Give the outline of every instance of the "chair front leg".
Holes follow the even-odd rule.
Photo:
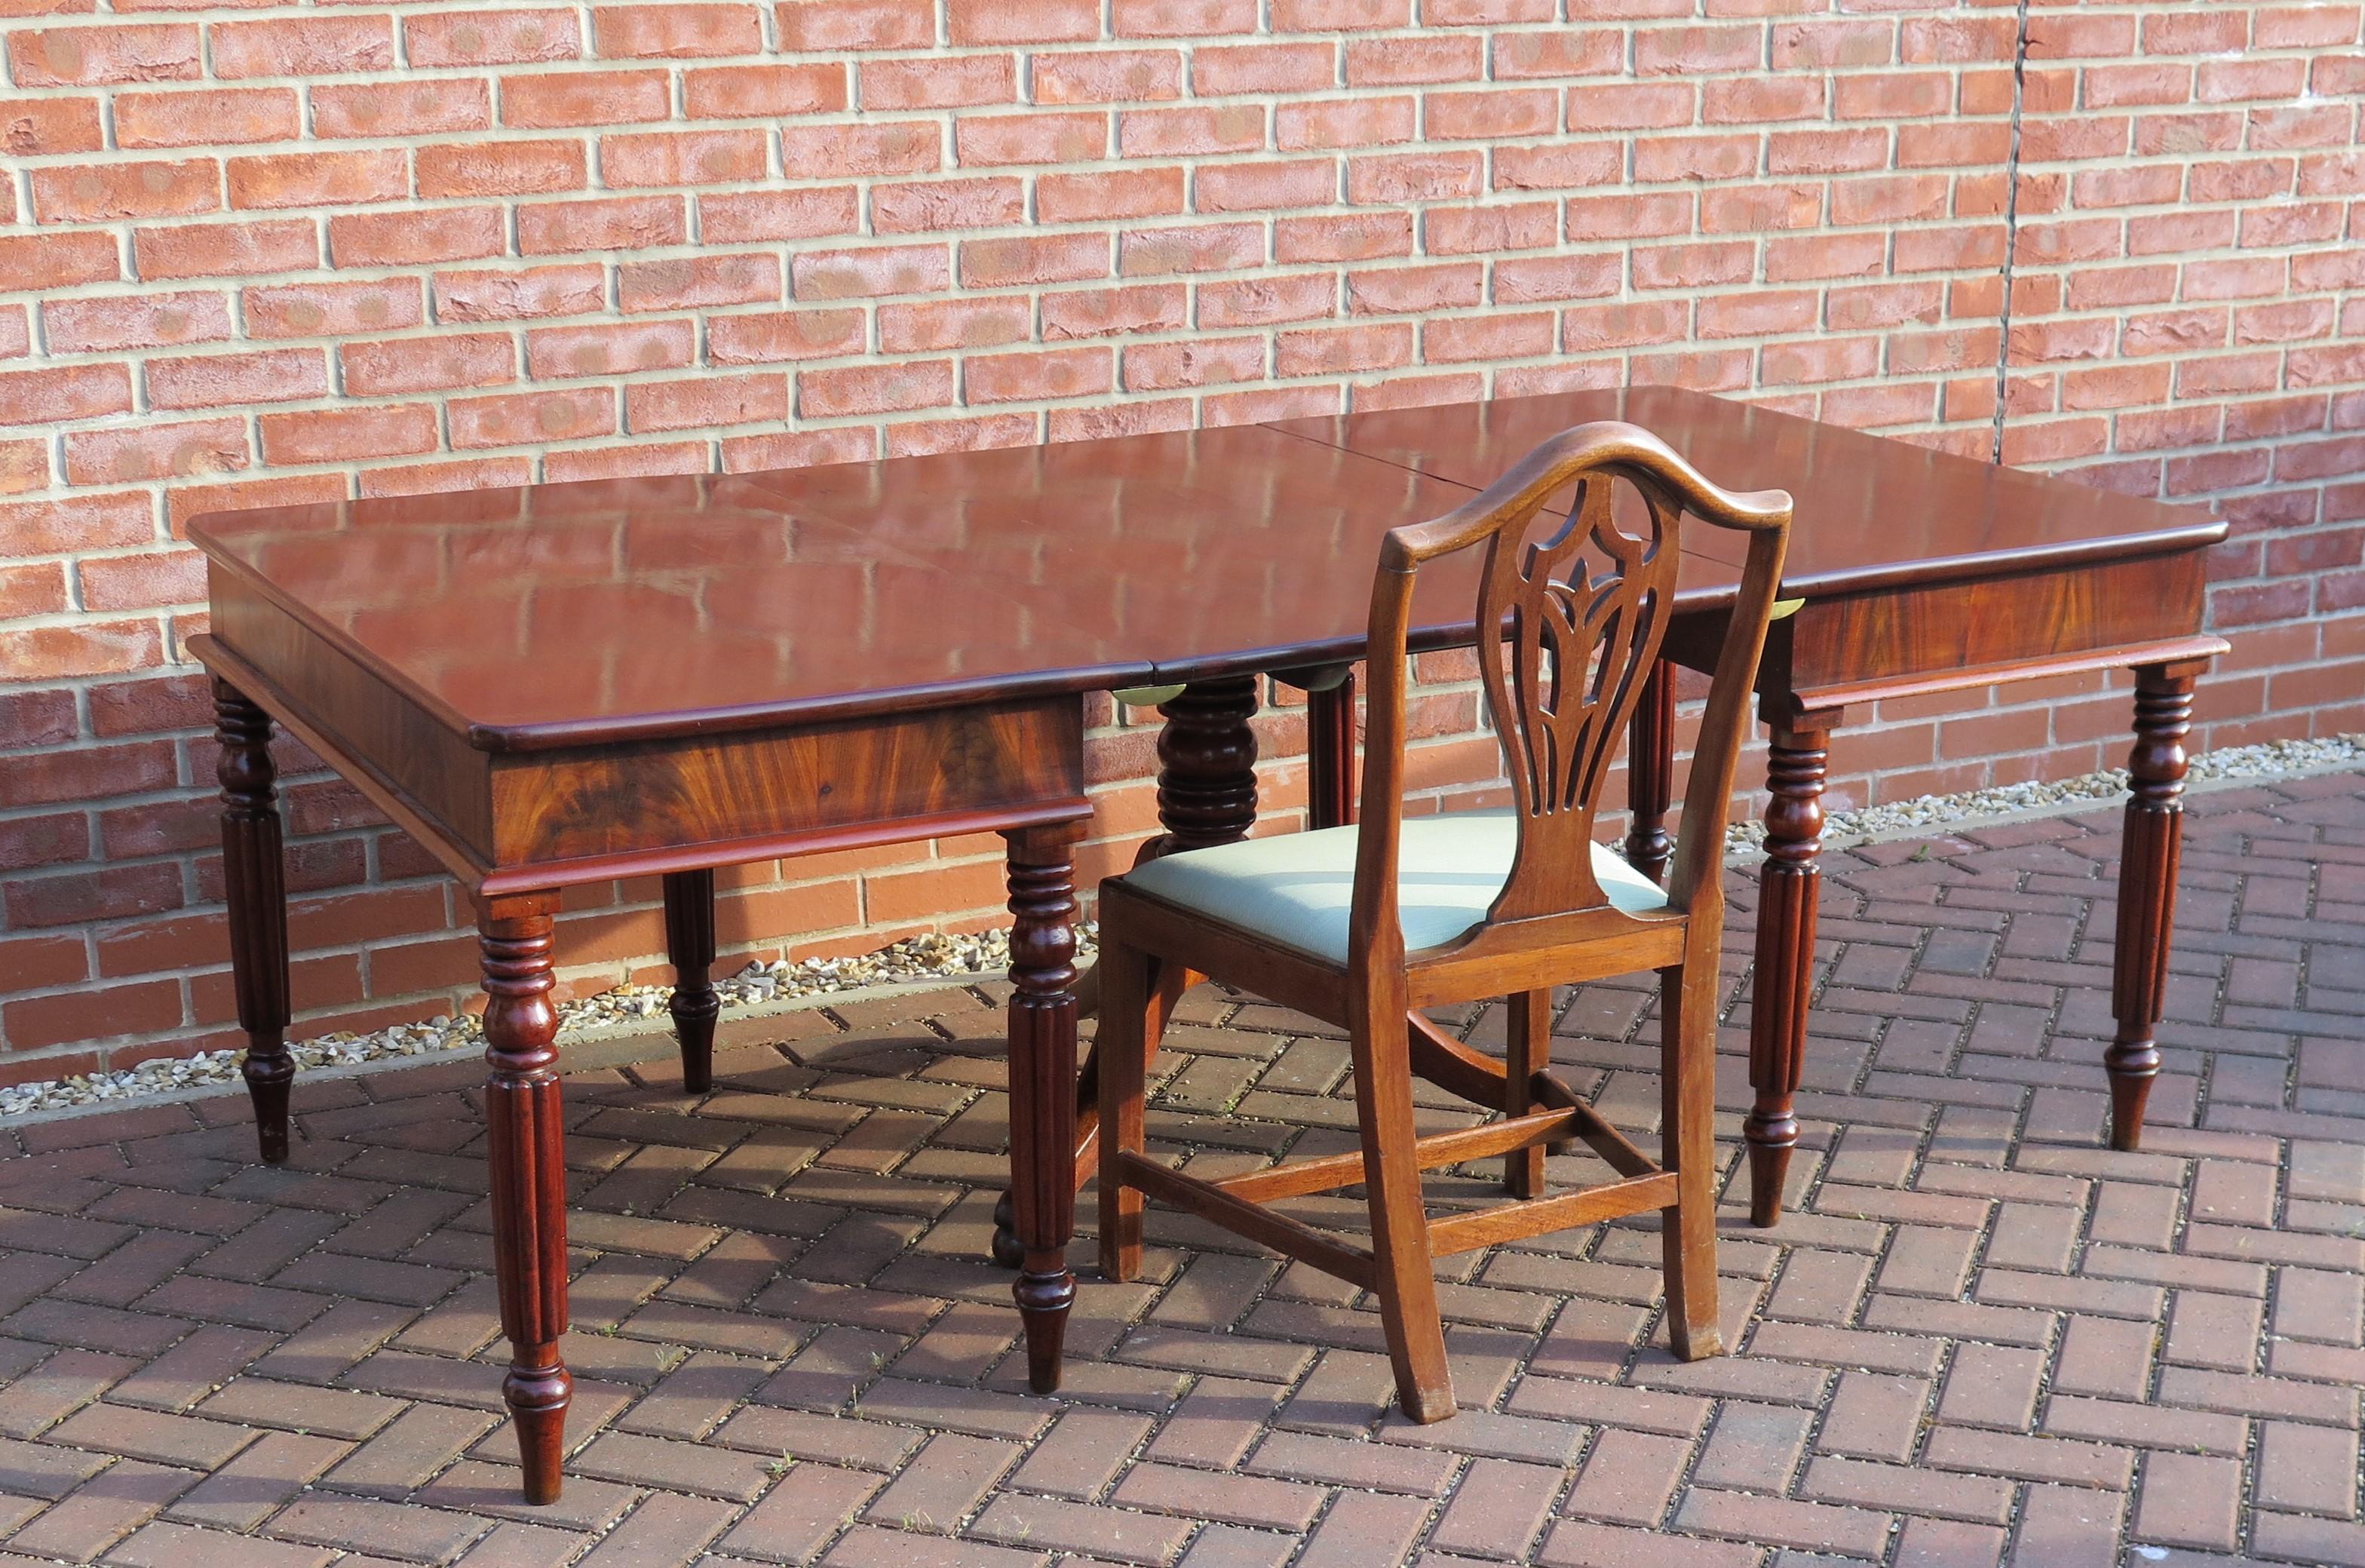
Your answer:
[[[1713,944],[1681,965],[1660,971],[1662,1004],[1662,1167],[1676,1172],[1676,1204],[1662,1215],[1663,1253],[1671,1349],[1679,1360],[1689,1361],[1721,1354],[1715,1220],[1717,1159],[1713,1133],[1717,960]]]
[[[1376,1272],[1375,1288],[1402,1410],[1414,1421],[1425,1424],[1451,1417],[1455,1407],[1438,1304],[1418,1165],[1407,1047],[1401,1036],[1381,1048],[1377,1030],[1405,1030],[1406,1007],[1400,999],[1379,998],[1360,1006],[1351,1023],[1352,1064]]]

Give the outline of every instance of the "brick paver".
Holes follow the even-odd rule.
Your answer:
[[[1351,1563],[2077,1568],[2083,1563],[2365,1563],[2358,1471],[2365,1289],[2365,785],[2352,773],[2195,796],[2156,1122],[2136,1156],[2102,1148],[2115,822],[2108,812],[1833,854],[1794,1213],[1766,1234],[1731,1213],[1721,1253],[1732,1358],[1683,1367],[1662,1349],[1656,1238],[1641,1224],[1596,1228],[1447,1260],[1440,1287],[1464,1414],[1426,1429],[1393,1417],[1374,1314],[1354,1292],[1155,1210],[1143,1282],[1106,1286],[1083,1266],[1064,1395],[1026,1394],[1004,1275],[982,1260],[1005,1119],[992,984],[726,1026],[714,1096],[684,1101],[661,1036],[577,1053],[568,1087],[577,1260],[572,1478],[558,1507],[516,1503],[468,1070],[437,1067],[303,1085],[294,1164],[260,1168],[241,1096],[20,1128],[0,1169],[0,1559],[134,1565],[713,1564]],[[1350,1122],[1336,1032],[1210,989],[1193,996],[1159,1066],[1167,1129],[1213,1169],[1344,1146]],[[1642,1137],[1656,1109],[1651,990],[1632,980],[1565,996],[1554,1055],[1570,1079]],[[1736,1199],[1746,973],[1732,958],[1720,1082],[1728,1195]],[[1441,1200],[1486,1191],[1480,1170],[1436,1177]],[[1749,879],[1735,878],[1734,956],[1747,953]],[[1480,1042],[1500,1038],[1495,1011],[1452,1020]],[[1424,1091],[1432,1126],[1466,1114]]]

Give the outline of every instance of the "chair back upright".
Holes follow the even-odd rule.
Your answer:
[[[1752,687],[1779,583],[1792,501],[1781,490],[1734,494],[1710,484],[1653,434],[1620,421],[1575,427],[1543,443],[1469,503],[1429,522],[1392,530],[1384,540],[1370,607],[1365,755],[1351,954],[1373,970],[1403,962],[1397,878],[1407,743],[1407,637],[1415,578],[1423,564],[1463,549],[1485,549],[1476,613],[1486,714],[1502,745],[1514,799],[1519,845],[1509,874],[1483,926],[1460,942],[1457,952],[1517,934],[1519,945],[1610,934],[1632,918],[1612,909],[1595,875],[1590,846],[1603,788],[1675,610],[1684,517],[1747,535],[1745,559],[1684,793],[1684,825],[1667,882],[1670,911],[1697,917],[1721,909],[1718,876],[1733,773]],[[1564,517],[1545,506],[1565,491],[1570,498]],[[1621,484],[1641,504],[1615,505]],[[1498,629],[1502,648],[1484,644],[1489,628]]]

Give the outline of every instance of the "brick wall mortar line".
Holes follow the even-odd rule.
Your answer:
[[[1955,58],[1912,49],[1916,24],[1966,24],[1984,20],[1959,8],[1932,7],[1905,18],[1878,18],[1877,52],[1859,65],[1844,59],[1810,67],[1823,105],[1818,119],[1734,128],[1709,119],[1707,95],[1716,85],[1748,80],[1756,72],[1694,71],[1682,86],[1687,92],[1687,122],[1662,132],[1611,127],[1568,134],[1558,129],[1577,94],[1617,83],[1650,88],[1669,84],[1665,77],[1642,77],[1635,69],[1653,40],[1704,28],[1700,17],[1618,22],[1613,36],[1623,52],[1618,71],[1581,73],[1541,83],[1504,77],[1505,39],[1545,35],[1557,24],[1539,28],[1499,17],[1466,29],[1421,27],[1361,31],[1342,39],[1304,33],[1274,35],[1276,0],[1261,0],[1259,30],[1254,38],[1115,38],[1117,15],[1112,6],[1096,6],[1099,38],[1032,46],[958,47],[949,51],[1008,62],[1019,90],[1014,100],[982,111],[987,118],[1026,118],[1031,112],[1082,112],[1096,116],[1104,133],[1124,114],[1253,101],[1260,108],[1265,140],[1252,152],[1194,154],[1173,160],[1195,172],[1283,163],[1306,154],[1331,158],[1334,174],[1352,167],[1355,159],[1397,157],[1428,150],[1420,143],[1284,151],[1272,142],[1277,106],[1293,103],[1351,104],[1366,95],[1407,98],[1432,129],[1444,97],[1476,83],[1519,83],[1513,90],[1548,95],[1557,115],[1554,129],[1544,137],[1495,138],[1430,145],[1479,160],[1479,206],[1513,207],[1530,200],[1557,209],[1550,244],[1518,253],[1522,261],[1653,251],[1686,245],[1746,245],[1754,258],[1753,279],[1763,276],[1773,247],[1892,226],[1900,233],[1971,234],[1990,219],[1963,206],[1961,196],[1982,174],[1974,162],[1935,168],[1898,168],[1902,137],[1911,126],[1895,116],[1873,122],[1841,120],[1835,93],[1875,84],[1887,73],[1944,77],[1959,107],[1977,73],[1990,73],[1995,62],[1962,55]],[[1250,221],[1257,225],[1261,248],[1253,268],[1151,278],[1112,273],[1084,284],[1085,288],[1178,287],[1186,302],[1195,302],[1205,289],[1306,271],[1329,273],[1329,315],[1316,321],[1265,323],[1239,331],[1261,344],[1262,365],[1256,380],[1194,387],[1137,386],[1128,372],[1126,397],[1163,409],[1157,418],[1179,411],[1192,420],[1261,417],[1262,410],[1416,398],[1413,387],[1466,387],[1474,390],[1517,391],[1575,356],[1603,375],[1725,375],[1805,411],[1820,407],[1877,410],[1883,428],[1958,444],[1967,410],[1948,400],[1965,372],[1955,361],[1900,371],[1896,355],[1943,353],[1946,336],[1996,330],[2001,298],[1983,322],[1955,296],[1976,275],[1959,267],[1870,280],[1870,288],[1928,289],[1945,312],[1933,320],[1889,321],[1865,329],[1861,335],[1878,348],[1883,366],[1859,375],[1835,362],[1822,364],[1800,386],[1777,383],[1765,374],[1777,352],[1796,358],[1823,337],[1847,333],[1828,313],[1841,290],[1859,288],[1855,280],[1833,275],[1800,280],[1797,285],[1692,283],[1687,287],[1653,289],[1639,286],[1638,274],[1622,265],[1608,295],[1551,301],[1504,299],[1497,275],[1509,258],[1481,254],[1483,302],[1465,315],[1441,303],[1385,315],[1357,316],[1343,290],[1349,265],[1334,261],[1282,263],[1275,246],[1278,221],[1301,213],[1337,215],[1360,210],[1349,196],[1317,207],[1231,215],[1195,212],[1098,222],[1083,217],[1055,230],[1038,221],[1034,226],[991,225],[926,235],[899,235],[880,230],[871,198],[900,185],[978,177],[1016,177],[1030,203],[1038,193],[1029,175],[1042,170],[964,167],[957,162],[952,129],[980,112],[961,106],[881,111],[891,117],[934,126],[940,162],[946,165],[921,177],[891,175],[813,183],[811,190],[849,185],[857,192],[854,233],[720,247],[731,251],[770,255],[777,263],[814,249],[880,250],[894,243],[931,243],[951,248],[975,240],[1029,233],[1204,227],[1212,221]],[[1042,398],[991,406],[937,408],[885,417],[794,417],[775,427],[768,420],[713,424],[680,430],[632,430],[619,435],[519,446],[453,450],[451,413],[459,402],[476,396],[516,397],[543,390],[521,358],[532,333],[547,326],[563,331],[688,319],[698,335],[690,365],[560,380],[553,389],[570,397],[606,397],[612,407],[616,388],[682,383],[720,373],[789,380],[803,369],[847,364],[848,357],[729,367],[713,365],[713,324],[764,311],[807,308],[812,302],[782,297],[753,308],[696,305],[632,318],[619,318],[616,263],[712,249],[703,198],[766,185],[613,188],[604,179],[585,189],[524,198],[423,200],[414,196],[366,209],[385,216],[405,210],[459,212],[480,205],[499,213],[501,255],[397,267],[397,274],[526,272],[536,267],[600,265],[604,308],[574,317],[426,327],[443,316],[432,303],[420,327],[373,334],[375,338],[414,342],[438,335],[441,330],[497,333],[506,342],[510,376],[504,385],[274,404],[268,410],[198,408],[153,411],[158,419],[181,421],[235,417],[252,453],[266,413],[421,403],[436,410],[436,451],[405,458],[398,466],[358,457],[291,468],[253,467],[212,476],[215,483],[234,487],[285,475],[291,483],[322,485],[342,493],[397,486],[410,470],[428,482],[520,470],[536,478],[583,471],[611,446],[624,457],[623,465],[735,467],[778,459],[766,441],[771,431],[824,439],[840,454],[850,438],[870,451],[908,443],[892,432],[908,426],[919,445],[973,440],[979,420],[997,420],[993,439],[1009,440],[1021,428],[1032,439],[1062,432],[1061,416],[1077,412],[1076,401]],[[2070,408],[2059,388],[2096,362],[2074,361],[2010,366],[2008,338],[1999,355],[2007,359],[2006,390],[2037,389],[2045,405],[2024,419],[2017,401],[2000,409],[1993,404],[1975,416],[1992,433],[2001,425],[2015,443],[2027,445],[2028,432],[2069,420],[2090,426],[2099,447],[2090,454],[2076,454],[2075,442],[2033,446],[2014,459],[2073,472],[2094,468],[2094,479],[2116,485],[2143,484],[2148,488],[2199,489],[2232,506],[2261,514],[2246,534],[2247,551],[2227,565],[2238,564],[2245,576],[2220,575],[2226,616],[2256,619],[2270,607],[2239,595],[2266,592],[2283,568],[2270,552],[2273,541],[2309,539],[2303,518],[2331,517],[2336,479],[2311,479],[2295,485],[2267,468],[2266,453],[2283,450],[2290,431],[2262,427],[2240,449],[2259,455],[2251,471],[2210,470],[2206,465],[2180,461],[2214,456],[2223,447],[2189,425],[2165,425],[2155,415],[2172,405],[2158,401],[2090,410]],[[754,61],[836,62],[856,103],[864,102],[863,66],[929,59],[930,50],[865,48],[834,54],[779,50],[781,13],[768,6],[751,11],[764,48],[753,55],[633,59],[591,55],[558,62],[413,68],[417,80],[524,80],[599,72],[634,72],[663,77],[675,119],[643,123],[623,134],[642,135],[662,122],[662,131],[745,129],[746,121],[689,120],[687,87],[693,71]],[[1780,139],[1817,128],[1836,137],[1874,137],[1883,149],[1883,166],[1838,172],[1815,172],[1791,177],[1823,189],[1818,228],[1706,233],[1700,202],[1772,176],[1767,161]],[[657,196],[678,206],[686,233],[697,239],[670,251],[521,256],[519,214],[563,202]],[[237,313],[232,339],[221,343],[173,346],[127,353],[93,348],[88,353],[59,354],[48,351],[48,326],[42,313],[0,303],[0,335],[22,319],[24,335],[41,345],[35,357],[7,363],[0,376],[24,364],[104,364],[302,346],[320,353],[330,385],[343,388],[348,358],[326,352],[349,337],[255,342],[247,330],[243,286],[252,281],[241,276],[235,284],[223,276],[118,286],[86,291],[136,298],[151,292],[216,293]],[[1040,103],[1037,65],[1066,58],[1131,51],[1174,59],[1178,97],[1160,104],[1065,106]],[[1283,379],[1273,358],[1284,333],[1379,326],[1408,336],[1405,363],[1338,374]],[[1619,148],[1626,179],[1608,185],[1526,191],[1496,185],[1503,152],[1515,144],[1597,141]],[[1210,50],[1236,41],[1320,47],[1325,76],[1304,88],[1256,93],[1202,92]],[[1703,339],[1694,313],[1701,303],[1737,298],[1773,286],[1797,286],[1821,297],[1817,331]],[[1433,323],[1485,319],[1489,314],[1551,313],[1559,348],[1527,355],[1496,355],[1478,361],[1434,359],[1426,339]],[[1571,202],[1623,189],[1650,199],[1681,192],[1689,200],[1689,234],[1569,240]],[[1641,151],[1655,137],[1706,142],[1739,130],[1756,139],[1758,169],[1746,178],[1644,183],[1632,178]],[[906,298],[916,307],[1004,294],[1023,301],[1029,330],[1024,342],[1003,346],[1001,353],[1052,351],[1059,347],[1119,351],[1190,341],[1196,333],[1190,328],[1093,339],[1057,346],[1043,338],[1050,301],[1078,289],[1030,283],[1002,290],[956,278],[940,293]],[[1375,83],[1358,90],[1348,83],[1358,45],[1433,37],[1475,66],[1463,82]],[[1855,231],[1834,225],[1834,192],[1880,181],[1930,180],[1955,193],[1945,210],[1886,223],[1873,217]],[[1572,328],[1584,313],[1606,305],[1650,311],[1678,303],[1681,319],[1674,342],[1621,346],[1611,350],[1569,347]],[[122,262],[126,239],[152,232],[195,233],[210,224],[286,220],[285,208],[218,211],[204,216],[131,218],[70,228],[106,232]],[[98,718],[93,693],[102,688],[155,678],[151,671],[106,667],[43,681],[68,695],[70,719],[83,738],[56,749],[106,743],[93,734]],[[1773,59],[1777,41],[1819,28],[1827,38],[1866,20],[1826,14],[1804,18],[1755,18],[1704,31],[1744,36],[1756,53],[1754,65]],[[118,84],[95,88],[35,87],[17,90],[20,98],[59,103],[94,102],[101,118],[103,144],[114,145],[112,112],[118,98],[132,93],[171,95],[181,84]],[[2275,625],[2275,658],[2245,660],[2236,655],[2243,680],[2262,681],[2276,671],[2302,672],[2301,655],[2329,646],[2337,622],[2327,622],[2322,637],[2296,643],[2288,633],[2289,622]],[[190,606],[133,604],[120,610],[88,611],[92,618],[121,627],[149,626],[148,636],[175,647]],[[2100,218],[2123,225],[2132,219],[2177,211],[2156,205],[2080,210],[2078,193],[2064,187],[2057,210],[2020,212],[2023,222],[2077,223]],[[564,140],[584,149],[587,162],[615,127],[497,128],[478,140],[501,144],[513,140]],[[39,431],[45,477],[58,474],[75,447],[67,438],[106,425],[106,415],[70,420]],[[279,274],[282,284],[342,280],[342,274],[324,258],[323,214],[312,209],[309,218],[310,263],[301,274]],[[157,506],[173,486],[129,476],[115,487],[139,496],[152,542],[168,539]],[[2167,258],[2135,258],[2144,263],[2238,259],[2248,235],[2219,237],[2214,229],[2204,246],[2188,246]],[[2254,345],[2231,343],[2202,355],[2179,351],[2160,357],[2157,364],[2240,366],[2262,352]],[[1411,247],[1384,264],[1397,271],[1451,263],[1433,242],[1434,222],[1423,221]],[[74,629],[73,607],[87,607],[86,580],[78,573],[64,577],[68,612],[46,620],[12,622],[10,629],[39,624],[62,634]],[[411,32],[408,23],[436,14],[426,7],[405,6],[382,13],[402,25],[392,27],[396,60],[408,62]],[[108,25],[106,18],[28,18],[11,33],[73,28],[96,38]],[[219,8],[200,15],[199,36],[209,60],[212,42],[230,34],[210,24],[238,24],[253,19],[250,14]],[[2337,379],[2324,400],[2312,439],[2337,442],[2343,434],[2334,399],[2344,389]],[[112,544],[79,554],[76,566],[130,560],[147,553],[136,544]],[[2035,310],[2031,319],[2089,320],[2110,313],[2087,306]],[[222,145],[209,150],[215,160],[286,150],[290,144]],[[203,149],[141,149],[135,161],[155,162],[206,156]],[[340,152],[387,147],[389,139],[314,139]],[[865,348],[878,353],[882,327],[879,311],[866,308],[862,318]],[[2294,169],[2325,157],[2320,149],[2284,149],[2276,154]],[[132,408],[151,412],[150,381],[144,374],[131,378]],[[566,11],[579,39],[592,39],[591,10],[578,6]],[[2292,356],[2327,340],[2314,339],[2263,350],[2290,365]],[[399,72],[339,73],[335,84],[381,84]],[[941,8],[929,7],[930,31],[945,54],[948,17]],[[2076,59],[2046,63],[2050,80],[2072,80],[2084,64]],[[2220,224],[2250,210],[2239,195],[2203,209],[2225,214]],[[2076,156],[2029,169],[2031,174],[2071,174],[2079,167]],[[176,769],[189,777],[193,742],[185,736],[174,742]],[[2337,313],[2357,297],[2352,288],[2315,295]],[[1117,155],[1088,165],[1106,172],[1138,167],[1143,161]],[[79,812],[95,833],[101,812],[124,801],[92,802]],[[50,238],[58,232],[39,226],[9,225],[0,234]],[[851,116],[793,116],[790,123],[860,123]],[[44,168],[75,167],[75,154],[37,154]],[[1900,376],[1912,383],[1908,402],[1880,396]],[[2081,263],[2068,257],[2045,270],[2054,278],[2072,277]],[[184,895],[194,900],[197,856],[184,863]],[[2254,111],[2249,105],[2205,106],[2204,113],[2239,117]],[[2137,107],[2125,112],[2132,126],[2169,111]],[[304,17],[303,8],[272,8],[263,20]],[[1419,208],[1429,213],[1469,207],[1467,197]],[[2143,164],[2146,160],[2123,149],[2111,168]],[[2116,7],[2095,16],[2143,17],[2143,8]],[[66,562],[73,551],[28,556],[28,560]],[[365,836],[372,868],[383,834]],[[764,144],[768,166],[779,155],[777,137]],[[2202,371],[2209,381],[2225,380],[2233,371]],[[319,125],[309,117],[316,105],[308,96],[303,105],[310,129]],[[957,351],[947,358],[966,375],[965,360]],[[2027,255],[2015,246],[2023,276],[2028,276]],[[2305,46],[2294,44],[2278,52],[2296,58]],[[209,90],[214,82],[191,83],[189,92]],[[2018,200],[2022,181],[2010,182],[2009,196]],[[2247,302],[2236,300],[2217,308],[2242,309]],[[1916,338],[1927,345],[1909,351],[1903,346]],[[2191,75],[2193,56],[2178,62]],[[2240,399],[2215,395],[2227,409]],[[48,495],[71,494],[60,483]]]

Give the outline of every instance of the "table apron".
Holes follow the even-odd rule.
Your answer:
[[[2141,662],[2154,650],[2196,637],[2203,622],[2205,573],[2201,551],[2070,566],[1977,581],[1917,588],[1891,588],[1810,601],[1771,631],[1758,687],[1767,700],[1821,707],[1816,692],[1873,684],[1892,696]]]
[[[406,700],[372,682],[340,687],[332,719],[288,685],[211,636],[191,644],[201,661],[256,701],[480,895],[1079,819],[1091,813],[1083,788],[1082,699],[1073,695],[976,702],[871,718],[569,749],[487,755],[469,747],[420,714],[411,724],[383,722],[409,709]]]
[[[813,725],[544,753],[510,753],[493,757],[489,777],[497,864],[504,868],[630,855],[662,848],[801,834],[837,834],[876,824],[958,816],[983,819],[1016,809],[1082,799],[1082,700],[1068,697],[996,701]]]

